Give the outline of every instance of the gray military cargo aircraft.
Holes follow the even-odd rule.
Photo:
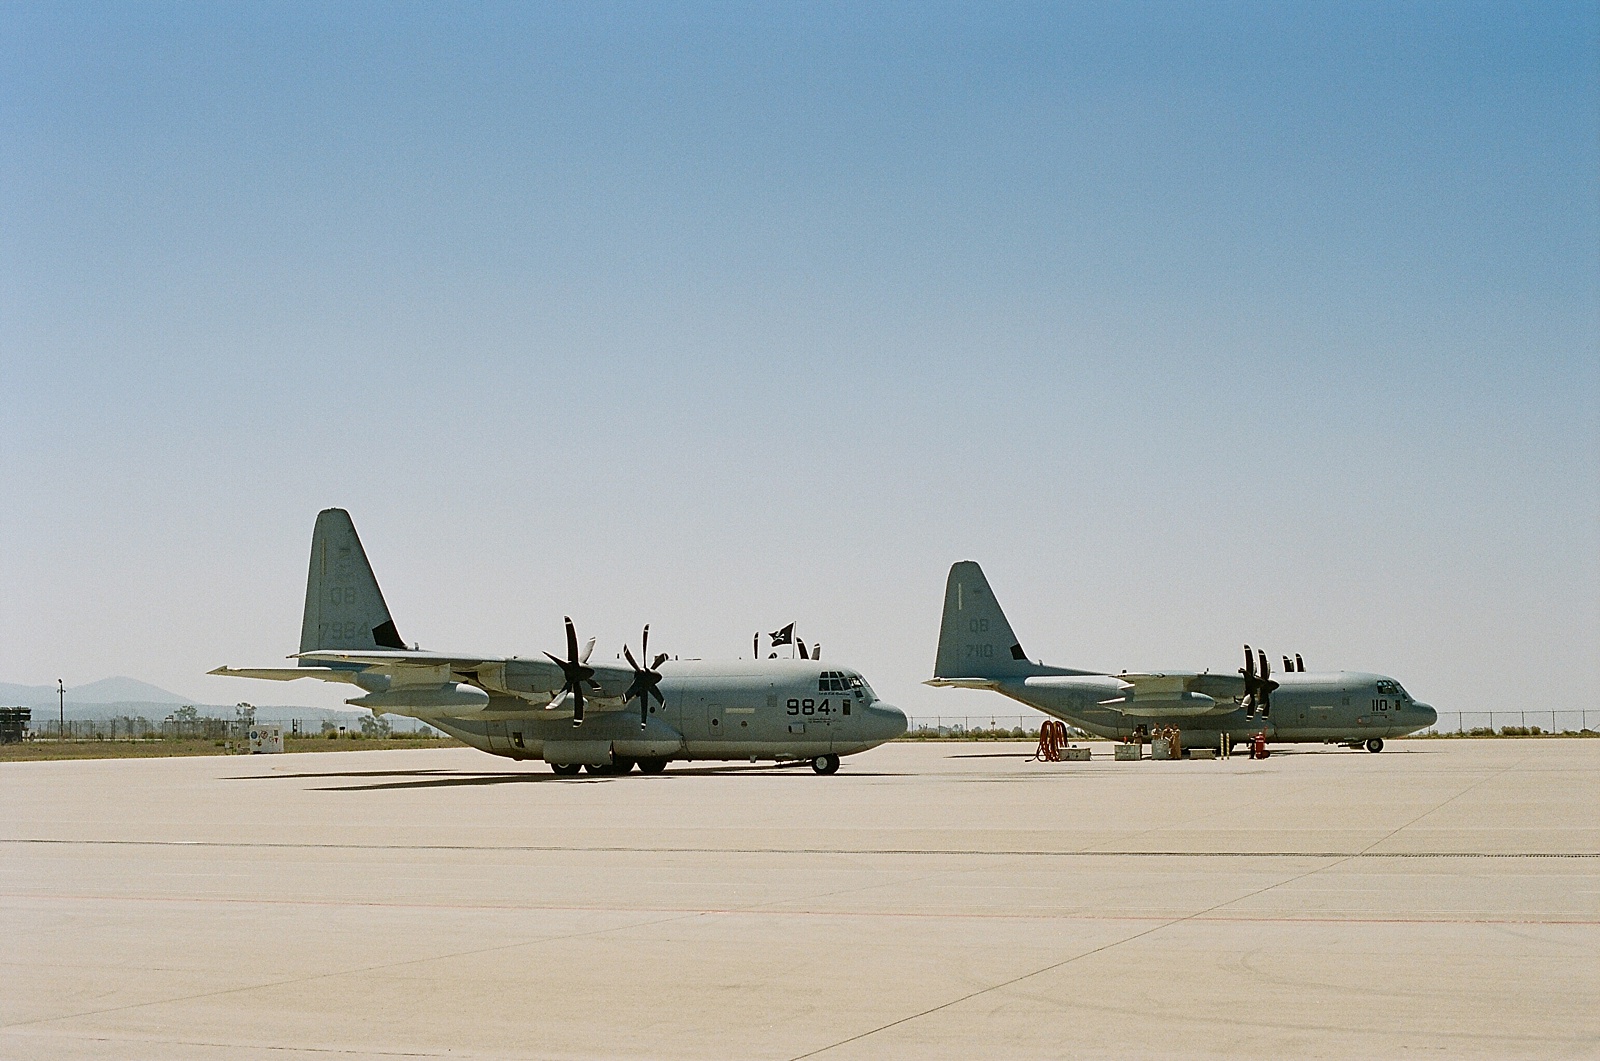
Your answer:
[[[814,659],[711,662],[648,657],[648,625],[644,629],[639,660],[625,647],[626,665],[590,661],[594,639],[580,647],[572,619],[565,619],[566,655],[535,658],[451,654],[408,649],[397,631],[349,514],[338,508],[319,513],[314,532],[297,667],[217,668],[208,673],[271,680],[310,678],[352,684],[365,692],[348,704],[421,719],[479,749],[516,759],[544,759],[558,774],[630,772],[660,773],[671,760],[808,761],[819,775],[837,772],[841,756],[868,750],[906,732],[906,715],[878,699],[859,671]]]
[[[978,563],[963,560],[951,566],[933,679],[925,685],[994,690],[1100,737],[1129,740],[1158,726],[1177,726],[1183,747],[1218,747],[1226,736],[1231,745],[1264,731],[1268,741],[1283,743],[1338,743],[1379,753],[1385,740],[1427,728],[1438,718],[1432,706],[1417,702],[1392,678],[1360,672],[1305,672],[1299,657],[1285,658],[1285,672],[1274,678],[1265,652],[1245,647],[1245,666],[1233,674],[1180,671],[1139,673],[1074,670],[1030,661],[1017,640]]]

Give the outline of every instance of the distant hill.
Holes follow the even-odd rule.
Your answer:
[[[194,699],[182,696],[138,680],[120,676],[105,679],[79,686],[67,687],[65,691],[66,702],[70,705],[114,704],[131,702],[179,706],[194,703]],[[0,682],[0,702],[27,707],[57,706],[57,687],[53,685],[32,686]]]
[[[235,705],[209,705],[136,679],[119,676],[65,689],[65,716],[69,721],[104,720],[120,717],[143,718],[159,722],[180,706],[193,705],[200,715],[232,719],[235,714]],[[58,708],[57,690],[54,685],[35,686],[0,682],[0,706],[20,706],[32,708],[36,719],[54,719]],[[358,709],[337,710],[295,706],[257,705],[257,718],[264,722],[290,719],[344,721],[367,714]]]

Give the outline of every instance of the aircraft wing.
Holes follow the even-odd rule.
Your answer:
[[[396,665],[427,666],[449,665],[469,668],[483,663],[506,662],[505,657],[472,656],[417,650],[368,649],[364,650],[320,650],[297,653],[290,658],[336,663],[353,663],[379,667]],[[539,662],[558,671],[552,664],[544,660]]]
[[[1162,672],[1158,673],[1121,673],[1113,676],[1125,685],[1123,695],[1100,701],[1100,705],[1130,716],[1145,717],[1188,716],[1229,712],[1235,709],[1235,697],[1244,694],[1243,678],[1238,676],[1187,672]]]
[[[938,677],[923,683],[935,687],[997,690],[1037,706],[1053,702],[1090,700],[1101,708],[1140,718],[1167,718],[1225,713],[1236,709],[1235,697],[1244,694],[1242,677],[1189,672],[1090,674],[1081,673],[1038,675],[1013,683],[989,677]]]
[[[1158,673],[1120,673],[1113,677],[1134,686],[1134,698],[1158,698],[1161,694],[1195,693],[1222,700],[1244,695],[1245,687],[1242,676],[1236,675],[1184,672],[1162,672]]]
[[[226,666],[220,666],[206,673],[213,675],[246,677],[258,679],[286,681],[310,677],[327,681],[344,682],[354,684],[357,671],[350,669],[318,667],[268,668],[234,668]]]
[[[493,695],[521,697],[542,707],[565,686],[561,668],[547,658],[472,656],[426,651],[369,649],[356,651],[322,650],[297,654],[294,658],[338,665],[360,665],[366,673],[386,674],[394,685],[410,686],[451,681],[469,684]],[[585,689],[585,699],[601,709],[622,706],[624,694],[634,678],[631,666],[590,660],[594,684]]]

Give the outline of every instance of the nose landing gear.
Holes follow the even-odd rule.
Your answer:
[[[825,754],[811,759],[811,768],[819,775],[830,775],[836,773],[840,764],[839,756],[832,754]]]

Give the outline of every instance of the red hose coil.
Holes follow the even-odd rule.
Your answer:
[[[1068,742],[1066,724],[1057,720],[1047,720],[1041,724],[1038,747],[1033,758],[1040,761],[1059,762]]]

